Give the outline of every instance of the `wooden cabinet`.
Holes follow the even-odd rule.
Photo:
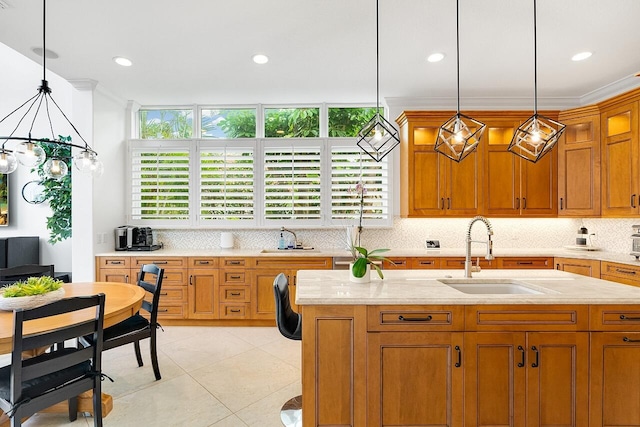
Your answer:
[[[219,272],[217,268],[218,262],[218,258],[196,257],[189,257],[188,282],[188,311],[187,318],[192,319],[217,319],[219,316],[218,276]]]
[[[566,258],[556,257],[555,260],[556,269],[590,277],[600,278],[600,261],[596,260],[579,259],[571,258]]]
[[[135,282],[135,273],[132,282],[131,271],[131,257],[127,256],[109,256],[107,257],[96,257],[96,276],[98,281],[105,282],[110,282],[131,283]]]
[[[603,108],[601,116],[602,146],[602,216],[634,216],[640,213],[640,187],[638,135],[638,101],[634,100],[621,101]]]
[[[247,268],[250,264],[250,260],[245,258],[233,257],[225,257],[220,259],[219,286],[219,315],[220,319],[250,319],[251,275]]]
[[[387,259],[383,260],[382,265],[382,269],[405,269],[409,268],[409,260],[405,257],[388,257]]]
[[[609,280],[615,282],[635,286],[640,286],[640,266],[636,266],[611,262],[607,261],[602,261],[601,266],[600,279]]]
[[[495,119],[487,123],[487,129],[483,138],[483,143],[486,159],[484,163],[485,191],[484,215],[491,217],[516,217],[520,216],[541,217],[555,217],[557,213],[557,150],[552,150],[536,163],[525,160],[515,155],[507,150],[517,126],[525,119],[521,114],[505,114],[503,119]]]
[[[554,269],[553,257],[499,257],[497,260],[497,268],[504,269]]]
[[[446,257],[440,259],[440,269],[464,269],[465,257]],[[472,265],[476,266],[480,265],[481,269],[489,269],[496,268],[497,263],[497,259],[489,260],[485,259],[484,256],[475,256],[471,257]]]
[[[565,131],[558,143],[558,217],[595,217],[600,216],[601,185],[600,164],[600,154],[601,150],[600,137],[600,114],[597,106],[592,106],[566,111],[559,114],[559,121],[566,125]]]
[[[481,150],[477,150],[461,162],[456,162],[438,153],[434,149],[439,127],[455,113],[451,112],[440,112],[406,111],[397,119],[401,129],[401,168],[400,172],[401,208],[401,215],[405,217],[472,216],[480,213],[482,196],[481,174],[483,158]]]
[[[187,277],[187,257],[179,257],[145,256],[143,257],[132,257],[131,260],[133,281],[137,281],[137,276],[143,264],[155,264],[164,269],[162,286],[158,308],[158,319],[181,319],[186,318],[187,314],[188,300]]]
[[[411,269],[436,269],[440,268],[440,259],[433,257],[413,257],[408,260],[410,270]]]

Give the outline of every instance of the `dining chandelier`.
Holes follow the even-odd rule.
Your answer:
[[[476,149],[486,128],[486,124],[460,113],[460,99],[459,32],[459,0],[456,0],[456,56],[457,78],[457,113],[440,127],[437,136],[434,150],[459,163]]]
[[[394,126],[383,117],[380,113],[379,52],[379,1],[376,0],[376,101],[376,113],[358,133],[357,138],[357,145],[365,152],[376,161],[379,162],[397,146],[400,142],[398,133]]]
[[[534,114],[530,117],[521,125],[516,130],[507,150],[529,161],[535,163],[552,149],[558,141],[565,129],[565,125],[542,115],[538,114],[537,107],[537,34],[536,32],[537,16],[536,0],[533,0],[533,6],[534,54]]]
[[[42,165],[46,177],[53,179],[61,179],[69,173],[66,161],[66,155],[58,155],[56,151],[66,151],[70,153],[76,148],[81,150],[73,158],[73,163],[78,170],[90,174],[95,177],[100,176],[103,171],[103,166],[96,151],[91,148],[51,95],[52,91],[46,78],[46,0],[43,0],[43,43],[42,52],[43,78],[36,94],[27,100],[0,120],[0,124],[10,129],[7,136],[0,136],[2,143],[0,150],[0,173],[7,174],[14,172],[20,164],[24,166],[33,168]],[[54,130],[49,108],[56,108],[83,143],[83,145],[72,143],[70,137],[58,136]],[[33,137],[32,133],[38,117],[42,115],[46,116],[48,127],[51,133],[51,137]],[[66,148],[69,150],[52,150],[54,154],[49,159],[40,144],[51,144],[56,148]],[[8,148],[8,142],[16,142],[12,150]],[[9,126],[9,118],[18,120]],[[23,134],[18,133],[28,126],[28,130]],[[0,135],[4,129],[0,127]]]

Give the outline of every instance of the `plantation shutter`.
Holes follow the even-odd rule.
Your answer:
[[[322,218],[321,203],[321,149],[318,142],[311,144],[301,141],[288,141],[286,147],[281,143],[276,146],[263,147],[264,165],[264,188],[263,192],[265,221],[278,220],[294,220],[303,222],[307,224],[319,224]]]
[[[229,146],[208,147],[202,146],[200,150],[199,184],[199,224],[214,223],[218,224],[227,220],[244,223],[255,221],[254,208],[254,151],[253,144],[239,147],[237,143],[230,143]]]
[[[146,224],[186,225],[190,223],[190,151],[187,145],[175,147],[162,143],[152,143],[145,141],[133,141],[130,150],[131,162],[130,179],[131,183],[130,216],[131,222],[142,221]]]
[[[386,224],[389,218],[389,170],[388,157],[379,162],[377,162],[361,151],[355,143],[347,146],[342,145],[333,145],[331,149],[331,212],[332,220],[358,219],[360,214],[360,197],[356,190],[356,186],[361,180],[364,185],[365,191],[363,202],[363,220],[370,224]]]

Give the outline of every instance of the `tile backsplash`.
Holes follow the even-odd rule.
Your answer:
[[[494,248],[552,248],[575,244],[576,232],[582,225],[595,235],[591,237],[591,244],[609,252],[628,253],[631,247],[632,226],[640,223],[640,219],[590,218],[581,219],[571,218],[489,218],[493,231]],[[363,228],[362,245],[369,248],[425,248],[425,240],[439,240],[442,248],[463,248],[470,218],[416,219],[396,218],[392,228]],[[191,230],[161,229],[155,231],[157,241],[172,249],[216,249],[220,247],[220,232],[232,232],[234,239],[234,249],[250,249],[277,248],[280,233],[279,229],[254,229],[232,230],[195,229]],[[312,246],[316,248],[346,248],[345,228],[298,228],[290,227],[304,246]],[[473,225],[472,238],[485,241],[486,235],[486,228],[481,222]]]

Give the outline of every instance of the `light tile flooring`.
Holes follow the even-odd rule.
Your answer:
[[[301,393],[301,343],[284,338],[275,327],[190,327],[164,326],[164,332],[158,331],[159,361],[162,379],[155,381],[149,357],[148,340],[142,341],[143,367],[138,368],[132,344],[103,352],[103,371],[115,381],[103,380],[103,391],[114,397],[114,409],[104,420],[104,427],[150,426],[235,427],[253,426],[268,427],[282,427],[279,416],[280,408],[288,399]],[[65,414],[38,414],[25,423],[25,427],[73,426],[94,426],[92,417],[80,418],[71,424]]]

